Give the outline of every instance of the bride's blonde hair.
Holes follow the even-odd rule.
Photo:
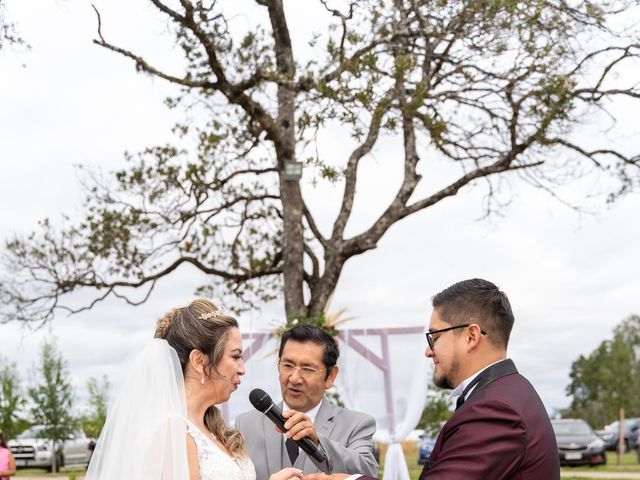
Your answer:
[[[239,327],[236,319],[225,314],[223,309],[207,300],[200,299],[192,302],[189,306],[174,309],[158,321],[154,338],[161,338],[166,339],[169,345],[175,349],[184,374],[192,350],[198,350],[204,353],[209,359],[207,375],[211,378],[221,377],[217,367],[222,358],[230,329]],[[215,435],[233,457],[239,457],[246,456],[242,434],[237,430],[228,428],[220,411],[216,406],[210,406],[205,413],[204,422],[209,431]]]

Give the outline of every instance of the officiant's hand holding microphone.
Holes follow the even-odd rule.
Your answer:
[[[295,441],[298,441],[306,437],[312,441],[317,447],[319,444],[319,440],[316,429],[314,424],[308,416],[301,412],[293,410],[287,410],[282,413],[282,417],[286,420],[284,426],[286,430],[282,432],[280,428],[276,429],[280,431],[287,437]]]
[[[250,392],[249,399],[252,405],[274,423],[277,429],[285,434],[286,437],[294,442],[293,448],[297,451],[298,446],[315,462],[320,463],[326,460],[325,453],[318,446],[319,442],[315,427],[309,418],[300,412],[289,410],[283,413],[279,407],[275,405],[271,398],[267,393],[260,389],[255,389]]]

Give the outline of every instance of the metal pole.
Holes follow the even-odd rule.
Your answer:
[[[625,434],[624,421],[624,408],[620,408],[619,423],[618,441],[618,445],[617,452],[618,452],[617,459],[617,464],[621,466],[623,462],[623,458],[625,451],[625,439],[624,432]]]

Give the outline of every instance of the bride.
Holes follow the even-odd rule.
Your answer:
[[[227,427],[217,404],[227,401],[240,384],[240,377],[245,374],[241,337],[236,320],[207,300],[196,300],[186,307],[174,309],[158,322],[154,338],[136,357],[124,380],[120,391],[110,405],[106,421],[87,472],[86,480],[108,480],[125,479],[148,480],[256,480],[255,469],[244,448],[244,440],[240,432]],[[294,468],[286,468],[270,476],[270,480],[290,480],[302,478],[302,471]]]

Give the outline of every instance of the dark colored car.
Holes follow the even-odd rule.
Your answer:
[[[605,443],[593,430],[588,423],[580,419],[553,419],[551,421],[558,445],[560,465],[565,466],[584,465],[588,465],[592,466],[597,465],[606,464]]]
[[[435,445],[435,438],[428,437],[426,434],[421,434],[419,438],[417,443],[418,449],[417,464],[423,465],[427,460],[431,454]]]
[[[640,432],[640,418],[629,418],[624,420],[623,426],[624,430],[624,438],[625,452],[638,448],[638,442],[637,437]],[[606,450],[617,451],[618,447],[619,431],[619,421],[615,421],[596,432],[605,442],[605,446]]]

